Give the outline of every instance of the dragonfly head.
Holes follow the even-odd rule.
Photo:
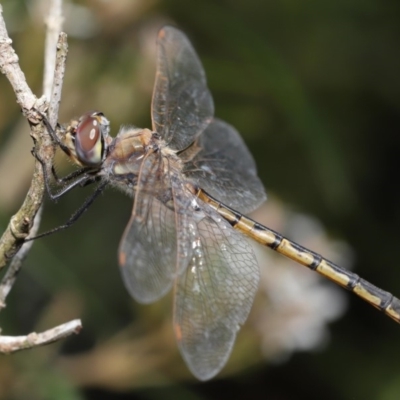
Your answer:
[[[85,114],[68,128],[65,135],[65,144],[70,153],[69,156],[78,164],[82,166],[93,167],[101,166],[106,156],[106,151],[111,139],[109,132],[110,128],[108,119],[101,112],[95,111],[90,111]]]

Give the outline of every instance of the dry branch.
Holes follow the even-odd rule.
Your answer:
[[[39,116],[36,110],[44,111],[46,104],[45,98],[37,99],[27,84],[25,76],[20,67],[18,62],[18,58],[12,46],[12,41],[8,35],[2,13],[2,8],[0,4],[0,70],[7,78],[13,87],[18,103],[29,122],[31,127],[31,135],[35,141],[44,145],[45,149],[52,146],[50,140],[44,133],[43,127],[39,124]],[[26,197],[19,211],[11,218],[10,222],[0,240],[0,270],[5,267],[18,251],[21,247],[32,225],[36,214],[42,202],[44,191],[43,177],[40,163],[36,162],[32,181]]]
[[[73,320],[53,328],[41,333],[37,333],[33,332],[25,336],[0,336],[0,354],[9,354],[18,351],[32,348],[33,347],[49,344],[64,338],[73,334],[78,334],[82,328],[81,321],[79,320]]]
[[[30,133],[35,145],[35,150],[39,157],[46,163],[46,167],[50,169],[55,149],[50,137],[41,123],[43,113],[48,107],[49,100],[48,118],[50,123],[54,128],[58,118],[58,112],[64,75],[67,50],[67,34],[60,32],[63,20],[61,6],[62,0],[51,0],[47,21],[46,50],[45,57],[44,96],[39,99],[33,94],[18,63],[18,57],[12,46],[12,41],[8,35],[2,13],[2,8],[0,4],[0,70],[10,82],[14,90],[19,105],[30,126]],[[0,239],[0,271],[11,261],[9,268],[0,285],[0,309],[5,306],[5,298],[12,288],[23,261],[30,249],[32,242],[23,243],[28,236],[34,236],[38,229],[40,221],[41,207],[45,191],[42,167],[41,163],[36,160],[31,184],[26,197],[19,211],[12,217],[8,226]],[[81,320],[74,320],[39,334],[34,333],[24,336],[14,337],[0,336],[0,353],[8,353],[50,343],[63,338],[73,333],[78,333],[81,328]]]

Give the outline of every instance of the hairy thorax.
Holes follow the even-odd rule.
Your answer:
[[[148,150],[152,137],[152,133],[149,129],[127,128],[123,128],[108,146],[108,154],[103,164],[102,171],[103,176],[107,181],[111,176],[113,179],[112,184],[131,195],[134,188],[136,186],[137,180],[143,160]]]
[[[182,162],[176,152],[168,148],[162,140],[155,134],[148,129],[128,128],[123,128],[108,146],[108,154],[102,166],[102,174],[105,180],[109,180],[113,186],[127,193],[132,196],[137,188],[139,174],[150,174],[143,170],[143,162],[146,165],[144,169],[151,169],[152,189],[160,194],[166,191],[170,191],[169,185],[164,181],[169,177],[181,174],[182,166]],[[170,197],[164,193],[162,196]]]

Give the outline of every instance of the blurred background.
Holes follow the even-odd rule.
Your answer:
[[[400,192],[399,188],[400,114],[400,3],[395,0],[298,1],[256,0],[84,0],[65,3],[65,30],[69,36],[69,53],[59,120],[64,123],[90,109],[102,110],[111,121],[114,136],[122,123],[150,128],[150,104],[155,68],[155,40],[158,29],[165,24],[176,25],[188,35],[203,62],[218,115],[240,130],[256,161],[270,200],[253,217],[361,275],[375,284],[400,296]],[[79,222],[67,231],[36,241],[1,315],[2,334],[19,335],[50,328],[74,318],[83,319],[84,329],[78,336],[44,347],[0,358],[0,399],[12,399],[262,399],[277,400],[314,399],[340,400],[361,399],[396,400],[400,398],[400,326],[357,298],[267,249],[255,246],[262,274],[260,290],[248,322],[242,327],[230,361],[218,377],[203,384],[192,378],[178,353],[172,330],[172,302],[170,294],[152,306],[137,305],[128,295],[119,274],[116,255],[118,243],[131,212],[132,200],[117,191],[108,190]],[[0,225],[3,229],[22,202],[34,170],[29,129],[19,110],[8,80],[0,75]],[[2,2],[6,23],[29,84],[36,94],[41,96],[44,38],[47,1],[6,0]],[[56,204],[46,201],[41,231],[63,224],[94,188],[75,189]],[[71,165],[61,155],[56,160],[58,172],[67,173]]]

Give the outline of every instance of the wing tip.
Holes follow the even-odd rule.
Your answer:
[[[182,341],[182,332],[181,325],[178,323],[174,323],[173,327],[174,327],[175,336],[177,341],[180,342]]]
[[[119,265],[122,267],[124,267],[126,264],[126,253],[122,251],[120,251],[118,257],[119,261]]]
[[[158,33],[158,39],[164,39],[166,35],[166,27],[164,27],[160,29]]]
[[[164,40],[168,34],[179,34],[184,36],[183,32],[178,29],[178,28],[171,25],[164,25],[159,31],[157,37],[158,40]]]

